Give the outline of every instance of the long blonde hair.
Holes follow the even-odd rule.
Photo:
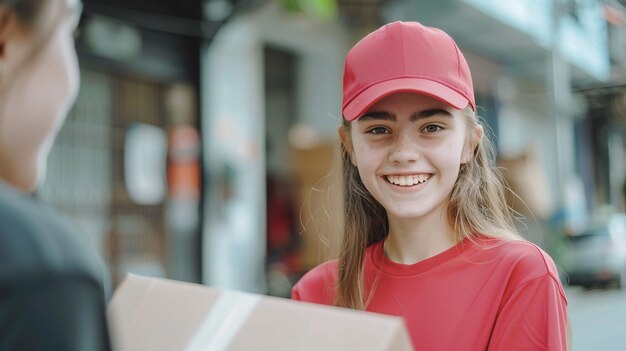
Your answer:
[[[513,215],[505,200],[505,185],[492,160],[493,149],[488,138],[478,139],[476,131],[480,123],[474,111],[468,108],[465,112],[467,122],[468,138],[474,138],[475,143],[467,143],[476,146],[472,159],[461,166],[458,177],[449,198],[447,219],[451,225],[455,239],[459,241],[465,238],[472,240],[476,235],[480,235],[508,240],[524,240],[514,229]],[[338,264],[339,268],[337,286],[337,296],[335,304],[339,306],[362,310],[366,309],[366,300],[362,269],[365,251],[368,246],[385,239],[388,234],[388,221],[385,209],[369,193],[360,179],[357,167],[352,164],[349,146],[342,143],[340,148],[341,168],[343,187],[343,207],[344,221],[343,236]],[[346,135],[350,134],[350,123],[344,120],[342,127]]]

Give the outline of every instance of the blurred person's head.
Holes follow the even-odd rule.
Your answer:
[[[77,94],[79,82],[77,59],[74,47],[73,34],[79,14],[80,0],[0,0],[0,179],[25,192],[33,191],[45,174],[46,160],[54,138]]]

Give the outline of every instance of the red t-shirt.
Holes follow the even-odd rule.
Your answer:
[[[567,350],[566,333],[567,301],[552,259],[534,244],[522,241],[501,241],[493,239],[480,239],[481,246],[465,240],[453,247],[437,255],[411,265],[405,265],[393,262],[384,256],[381,243],[374,244],[367,249],[364,264],[366,291],[370,291],[372,283],[378,274],[378,282],[367,311],[404,317],[415,350]],[[292,299],[322,304],[334,305],[337,270],[337,260],[323,263],[306,274],[292,289]]]

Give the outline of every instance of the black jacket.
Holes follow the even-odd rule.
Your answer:
[[[22,194],[0,181],[0,350],[110,350],[110,345],[106,321],[105,268],[95,250],[85,245],[71,225],[58,214],[29,197]]]

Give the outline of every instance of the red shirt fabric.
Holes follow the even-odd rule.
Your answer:
[[[364,261],[364,276],[367,295],[372,289],[372,283],[379,278],[367,311],[404,317],[415,350],[567,350],[566,331],[567,311],[567,300],[552,259],[536,245],[523,241],[506,241],[482,238],[475,244],[466,239],[448,250],[412,265],[399,264],[388,259],[383,252],[382,243],[376,243],[367,249]],[[321,264],[304,275],[292,290],[292,299],[333,306],[335,299],[335,290],[338,267],[336,259]]]

